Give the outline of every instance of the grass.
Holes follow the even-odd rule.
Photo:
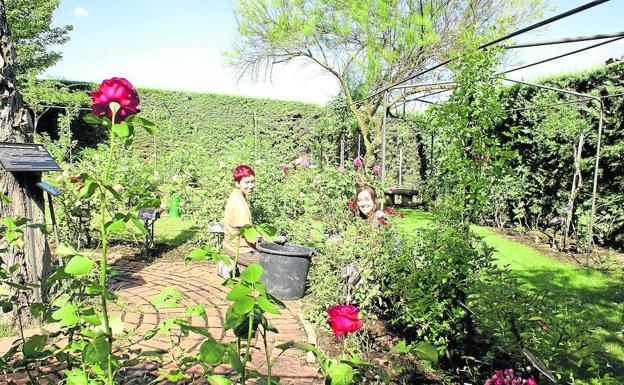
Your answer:
[[[177,246],[192,240],[197,236],[200,236],[204,230],[195,224],[191,219],[180,217],[161,217],[154,222],[154,242],[157,243]],[[115,239],[134,240],[138,242],[144,242],[144,237],[133,225],[127,225],[125,229],[112,233]]]
[[[8,322],[0,322],[0,338],[5,337],[13,336],[17,334],[17,330],[13,324]]]
[[[551,293],[552,300],[560,300],[573,298],[579,300],[589,316],[589,329],[594,330],[593,336],[597,339],[596,343],[601,346],[601,350],[595,358],[605,369],[610,367],[609,371],[624,383],[624,284],[621,271],[605,274],[596,270],[581,268],[565,262],[555,260],[550,256],[520,242],[508,239],[487,228],[476,226],[472,228],[490,246],[496,250],[494,256],[500,266],[506,265],[525,285]],[[405,218],[395,220],[399,231],[407,233],[427,225],[431,218],[430,214],[419,211],[404,211]]]

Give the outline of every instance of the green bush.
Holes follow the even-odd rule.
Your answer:
[[[462,213],[456,208],[447,207],[437,209],[429,226],[417,230],[410,240],[406,240],[403,252],[388,265],[391,296],[389,301],[391,305],[390,314],[392,322],[409,331],[416,336],[430,341],[441,347],[447,347],[452,350],[475,338],[475,332],[470,314],[467,310],[467,298],[476,292],[477,285],[492,268],[492,251],[466,226],[457,223]]]

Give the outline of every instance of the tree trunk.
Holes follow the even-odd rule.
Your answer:
[[[5,15],[4,1],[0,0],[0,137],[0,142],[33,143],[33,138],[32,134],[33,126],[32,118],[23,105],[22,99],[17,89],[13,68],[15,53]],[[11,198],[11,203],[6,207],[2,207],[2,216],[27,218],[28,223],[45,223],[43,191],[35,185],[41,180],[41,173],[11,173],[0,168],[0,192]],[[17,263],[20,267],[20,272],[25,281],[41,285],[40,289],[35,289],[32,300],[39,301],[43,299],[47,291],[46,281],[50,271],[50,250],[44,233],[38,228],[26,228],[24,236],[24,249],[9,248],[9,251],[0,255],[9,266]]]

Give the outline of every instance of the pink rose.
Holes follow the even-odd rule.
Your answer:
[[[537,383],[535,379],[534,378],[530,378],[526,380],[526,385],[537,385]]]
[[[355,210],[356,209],[356,205],[354,201],[355,200],[349,200],[348,204],[348,208],[352,210]]]
[[[339,173],[343,173],[345,172],[345,168],[343,166],[339,166],[337,169],[337,170]]]
[[[359,179],[359,178],[355,180],[355,182],[358,186],[362,186],[363,184],[363,183],[362,179]]]
[[[288,174],[290,170],[288,166],[284,166],[282,169],[282,171],[284,174]]]
[[[352,333],[360,329],[363,324],[358,318],[359,309],[351,305],[336,305],[327,310],[329,317],[329,323],[336,337],[349,333]]]
[[[389,188],[389,192],[391,193],[395,193],[396,192],[398,188],[396,186],[392,186]]]
[[[114,78],[104,80],[99,87],[97,91],[90,93],[92,100],[92,111],[93,115],[102,116],[106,116],[112,119],[112,112],[109,104],[113,102],[119,103],[120,107],[115,117],[115,124],[124,120],[129,116],[139,112],[138,107],[140,101],[136,91],[130,82],[123,78],[112,77]]]
[[[380,176],[382,172],[382,168],[380,164],[379,166],[378,164],[374,166],[372,171],[374,175],[379,176]]]
[[[385,213],[396,216],[400,218],[404,218],[404,214],[400,213],[396,211],[391,207],[387,206],[385,206],[383,210]]]
[[[356,169],[361,169],[359,168],[363,167],[363,163],[362,159],[358,157],[353,160],[353,165],[354,165]]]

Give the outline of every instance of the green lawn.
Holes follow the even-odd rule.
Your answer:
[[[611,367],[609,371],[624,381],[624,285],[621,272],[607,275],[595,270],[580,268],[571,264],[554,260],[550,256],[522,243],[508,239],[487,228],[474,226],[473,230],[483,238],[485,242],[496,250],[494,257],[500,265],[507,265],[520,280],[529,286],[552,293],[552,299],[577,298],[590,315],[590,329],[594,330],[594,336],[600,340],[602,351],[595,360]],[[404,211],[405,218],[397,218],[395,222],[400,232],[408,233],[417,228],[425,227],[430,219],[430,214],[419,211]]]
[[[201,228],[191,219],[179,217],[178,218],[170,217],[162,217],[157,219],[154,225],[154,239],[155,243],[159,243],[171,245],[179,245],[189,241],[197,236],[201,236],[204,229]],[[145,239],[136,228],[128,224],[125,229],[113,233],[114,237],[120,239],[142,241]]]

